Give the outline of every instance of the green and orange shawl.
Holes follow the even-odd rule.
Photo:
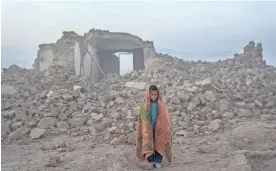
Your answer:
[[[139,115],[138,124],[138,133],[136,141],[136,157],[142,161],[146,161],[146,160],[150,155],[154,153],[154,149],[155,150],[162,155],[165,160],[170,163],[172,160],[172,143],[171,124],[169,115],[168,110],[165,105],[160,96],[159,94],[158,103],[158,113],[157,122],[155,130],[155,137],[153,137],[153,133],[150,108],[150,101],[151,103],[149,91],[148,93],[145,100],[145,103],[141,106]]]

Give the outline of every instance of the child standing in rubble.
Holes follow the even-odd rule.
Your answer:
[[[170,120],[167,108],[161,98],[159,89],[155,85],[151,85],[148,90],[145,100],[140,109],[139,117],[138,122],[138,133],[136,143],[136,155],[139,160],[139,165],[145,169],[161,168],[161,163],[163,159],[170,163],[172,159],[172,146],[171,125]]]

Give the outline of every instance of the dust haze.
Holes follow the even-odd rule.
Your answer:
[[[260,2],[241,3],[219,2],[215,5],[222,6],[205,19],[212,19],[212,14],[217,14],[216,20],[227,19],[228,26],[239,23],[241,27],[247,24],[242,21],[247,20],[252,29],[244,30],[231,35],[226,26],[222,26],[219,33],[212,29],[221,26],[212,22],[206,26],[206,31],[202,32],[204,24],[193,20],[182,20],[189,18],[189,14],[195,14],[202,19],[199,14],[194,11],[197,7],[202,10],[215,3],[185,2],[191,9],[181,13],[173,2],[166,8],[155,2],[159,9],[152,3],[136,3],[137,7],[129,17],[137,23],[124,28],[117,25],[122,21],[109,19],[107,14],[102,14],[102,28],[93,26],[101,26],[98,20],[89,22],[89,28],[85,30],[81,20],[90,20],[84,9],[90,3],[68,3],[64,14],[68,14],[76,23],[63,22],[61,15],[54,19],[50,16],[62,9],[62,3],[51,4],[53,8],[52,14],[46,17],[49,3],[32,3],[14,2],[2,5],[2,50],[1,95],[1,131],[2,169],[6,171],[19,170],[59,170],[82,171],[88,170],[119,171],[136,171],[143,170],[136,165],[135,149],[139,109],[145,98],[147,88],[152,84],[157,85],[170,114],[173,137],[173,160],[171,164],[164,163],[163,167],[157,170],[183,171],[206,171],[272,171],[276,169],[276,69],[271,56],[275,55],[272,45],[267,43],[273,43],[275,34],[268,31],[276,25],[266,23],[267,29],[257,26],[256,22],[241,14],[241,11],[251,13],[258,5],[260,11],[267,9],[267,13],[260,14],[255,20],[263,19],[273,9],[271,4],[260,4]],[[36,21],[39,17],[50,27],[33,33],[34,40],[22,41],[33,28],[29,24],[22,30],[22,36],[18,33],[10,34],[17,29],[9,26],[17,26],[18,32],[23,22],[14,22],[23,9],[30,9],[40,7],[41,13],[31,18],[21,18],[26,22]],[[136,9],[144,9],[142,16],[156,10],[164,14],[148,16],[160,28],[153,34],[154,24],[143,25],[137,13]],[[123,6],[128,13],[128,3],[106,3],[102,6],[95,2],[98,13],[113,6]],[[188,24],[185,33],[202,33],[200,34],[181,34],[181,28]],[[116,8],[113,13],[123,17],[125,13]],[[73,9],[80,9],[81,19],[73,12],[69,14]],[[177,25],[171,20],[165,20],[161,16],[185,23]],[[240,19],[234,19],[225,14],[241,15]],[[8,9],[18,9],[18,15],[8,10]],[[32,15],[31,10],[23,16]],[[230,8],[224,13],[226,4]],[[42,29],[43,25],[33,27]],[[192,32],[192,28],[201,32]],[[217,38],[211,38],[217,32]],[[80,28],[72,25],[78,23]],[[254,29],[260,30],[256,35]],[[244,8],[245,4],[252,8]],[[132,23],[125,17],[126,22]],[[168,11],[175,11],[174,15]],[[237,13],[230,13],[236,9]],[[166,24],[170,27],[161,27]],[[273,21],[272,17],[266,19]],[[47,22],[50,18],[52,22]]]

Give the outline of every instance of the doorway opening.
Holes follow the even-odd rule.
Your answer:
[[[114,54],[119,58],[120,71],[120,75],[124,75],[124,74],[132,72],[134,70],[133,63],[133,52],[118,52]]]

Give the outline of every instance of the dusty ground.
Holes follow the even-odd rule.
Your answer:
[[[262,121],[251,121],[237,124],[222,133],[218,133],[215,135],[200,137],[175,137],[173,149],[174,158],[172,165],[166,165],[162,168],[157,170],[184,171],[276,171],[276,122]],[[60,171],[64,170],[73,171],[96,171],[100,170],[107,171],[137,171],[142,170],[135,166],[135,146],[131,145],[120,145],[114,146],[106,144],[100,143],[98,139],[90,136],[76,137],[65,135],[58,135],[60,136],[48,137],[37,140],[24,140],[14,143],[2,142],[2,160],[1,162],[3,171],[14,171],[18,170],[31,171],[51,170]],[[54,159],[60,159],[56,167],[45,167],[51,157]]]

